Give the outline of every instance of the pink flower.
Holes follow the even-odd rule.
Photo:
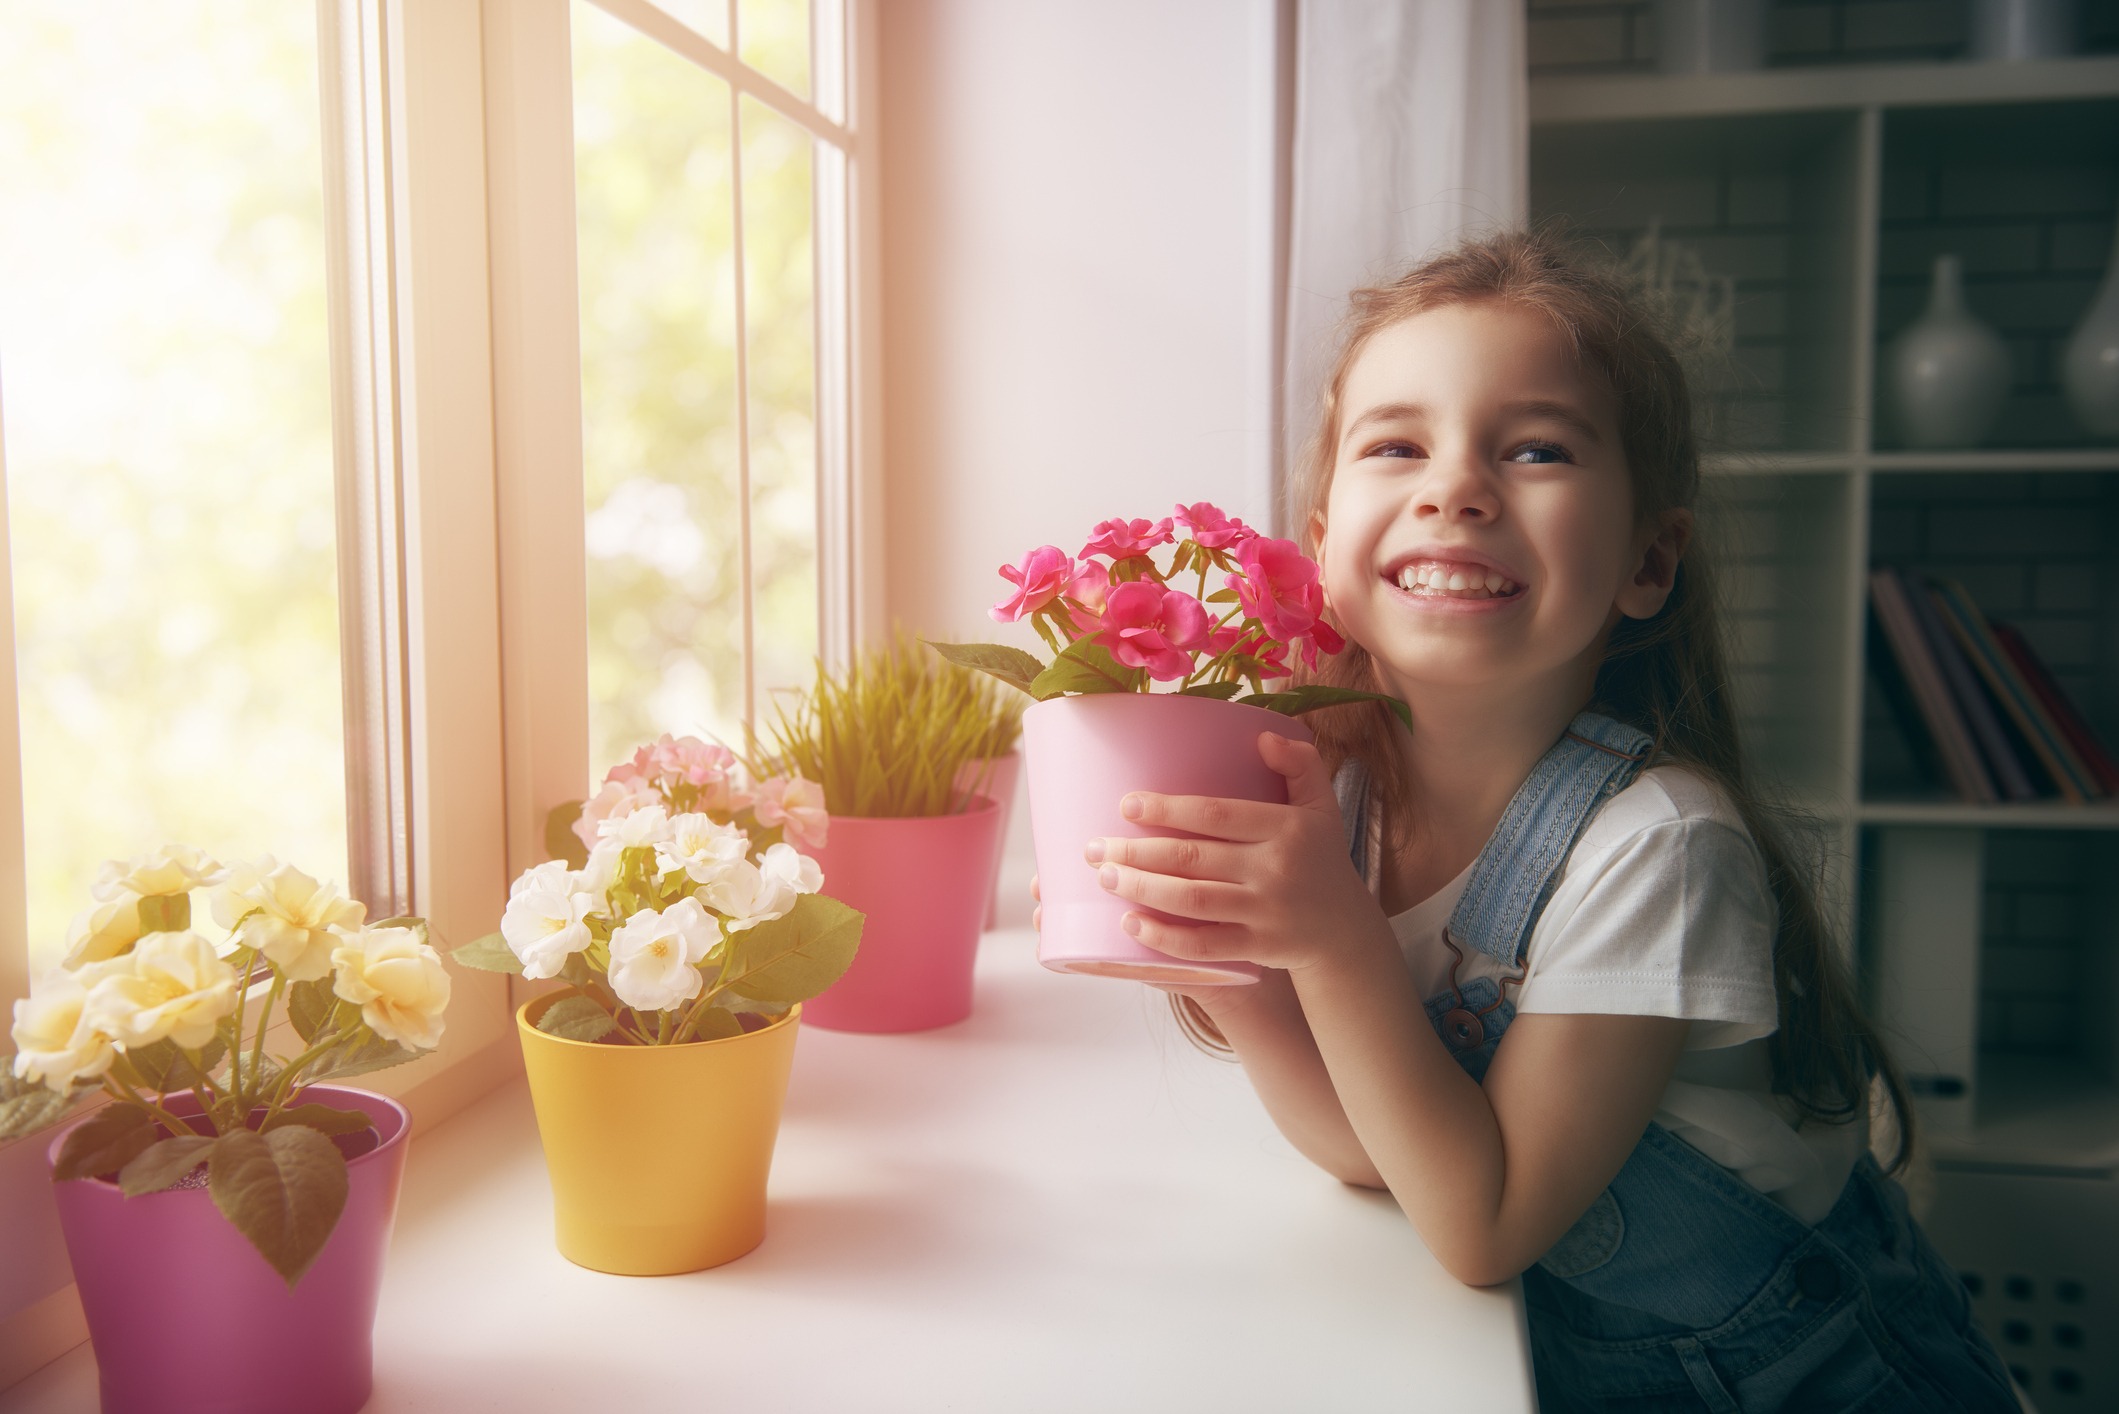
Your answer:
[[[597,795],[585,803],[572,828],[585,847],[592,850],[599,841],[598,824],[607,819],[620,819],[646,806],[664,804],[663,799],[653,782],[636,775],[631,764],[621,764],[610,772]]]
[[[1152,550],[1173,540],[1172,521],[1168,518],[1152,523],[1148,520],[1115,518],[1100,523],[1092,530],[1092,537],[1080,553],[1084,559],[1094,555],[1105,555],[1114,560],[1146,555]]]
[[[1236,591],[1246,616],[1257,619],[1268,635],[1282,642],[1292,642],[1304,634],[1319,620],[1323,607],[1318,565],[1303,555],[1293,541],[1259,537],[1241,542],[1235,551],[1242,573],[1227,575],[1225,583]]]
[[[989,615],[998,622],[1017,621],[1041,609],[1061,593],[1075,573],[1074,561],[1055,547],[1046,545],[1029,552],[1019,566],[1002,566],[998,573],[1019,588],[1013,596],[992,607]]]
[[[1208,644],[1208,618],[1204,608],[1193,596],[1166,589],[1150,581],[1135,581],[1114,586],[1108,593],[1101,631],[1094,637],[1126,668],[1146,668],[1156,680],[1167,681],[1183,678],[1192,669],[1192,653]]]
[[[1202,502],[1191,506],[1177,504],[1173,520],[1191,530],[1191,539],[1208,548],[1219,549],[1257,537],[1258,533],[1236,518],[1225,516],[1216,506]]]
[[[646,765],[650,774],[657,778],[674,777],[694,786],[704,786],[726,779],[735,763],[734,755],[728,748],[688,735],[677,739],[666,733],[651,747],[644,747],[634,758],[636,766]]]
[[[1345,648],[1345,639],[1320,617],[1298,642],[1305,666],[1314,671],[1320,651],[1326,655],[1335,655]]]
[[[1105,566],[1094,561],[1084,561],[1063,592],[1065,597],[1078,602],[1082,607],[1067,606],[1069,615],[1078,630],[1092,633],[1100,627],[1109,588],[1109,572]]]
[[[751,792],[749,800],[759,824],[768,827],[782,825],[787,842],[797,847],[820,848],[827,843],[829,820],[821,785],[797,775],[791,778],[774,777],[758,783]]]

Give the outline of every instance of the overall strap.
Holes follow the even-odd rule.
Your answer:
[[[1653,742],[1646,733],[1596,714],[1583,712],[1535,765],[1475,862],[1466,887],[1451,916],[1448,933],[1457,943],[1474,948],[1510,968],[1519,965],[1538,917],[1553,892],[1566,861],[1588,820],[1605,801],[1631,784],[1643,767]]]

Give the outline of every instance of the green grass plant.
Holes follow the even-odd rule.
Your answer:
[[[887,645],[860,650],[846,669],[832,673],[819,661],[814,689],[777,708],[774,720],[748,742],[754,772],[762,776],[796,771],[823,786],[827,811],[836,817],[903,818],[962,813],[984,785],[976,777],[958,785],[967,765],[1014,749],[1026,700],[979,673],[942,661],[917,639],[901,631]]]

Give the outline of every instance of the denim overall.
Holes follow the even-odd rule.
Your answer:
[[[1523,1277],[1542,1410],[1766,1414],[1771,1411],[1931,1414],[1935,1411],[2016,1411],[2019,1407],[1997,1356],[1973,1324],[1963,1287],[1908,1215],[1902,1190],[1864,1154],[1830,1213],[1812,1228],[1674,1135],[1652,1122],[1624,1166],[1574,1226]],[[1650,737],[1608,718],[1584,712],[1534,768],[1476,861],[1444,936],[1453,948],[1470,947],[1520,972],[1531,934],[1581,833],[1602,804],[1634,781],[1650,752]],[[1477,979],[1425,1002],[1428,1018],[1469,1074],[1480,1081],[1516,1010],[1491,979]],[[1356,868],[1367,878],[1370,864],[1369,791],[1361,764],[1350,761],[1335,783]]]

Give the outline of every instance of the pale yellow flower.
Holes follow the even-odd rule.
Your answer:
[[[358,930],[365,917],[365,905],[342,895],[335,882],[320,882],[290,865],[279,864],[269,855],[254,863],[230,869],[227,887],[213,897],[214,912],[225,927],[238,928],[242,943],[263,953],[279,973],[294,982],[323,978],[332,971],[331,952],[340,940],[335,930]]]
[[[66,941],[68,949],[63,965],[70,969],[120,956],[129,951],[142,934],[137,895],[127,893],[114,900],[77,914],[69,927]]]
[[[122,1049],[149,1045],[166,1038],[184,1049],[198,1049],[212,1040],[217,1023],[240,1005],[239,978],[205,938],[190,931],[148,934],[126,957],[97,965],[108,972],[89,987],[84,1016]]]
[[[379,1036],[415,1049],[430,1049],[437,1045],[445,1029],[442,1014],[450,998],[451,980],[437,952],[411,928],[390,927],[340,934],[330,959],[336,973],[333,989],[338,998],[361,1007],[363,1021]]]
[[[170,845],[126,861],[112,860],[103,862],[90,893],[99,901],[115,901],[126,895],[155,896],[187,893],[198,887],[219,884],[228,872],[217,862],[193,847]]]
[[[62,968],[49,971],[35,983],[30,997],[14,1002],[12,1037],[17,1052],[12,1063],[17,1079],[41,1079],[50,1090],[63,1093],[75,1080],[100,1076],[111,1066],[116,1051],[109,1038],[99,1032],[84,1014],[88,991],[74,975]]]

